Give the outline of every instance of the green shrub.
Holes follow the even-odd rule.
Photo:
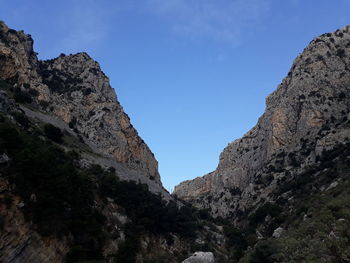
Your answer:
[[[197,212],[198,217],[202,220],[213,220],[213,219],[210,214],[209,209],[199,209]]]
[[[241,195],[242,192],[240,188],[236,187],[233,187],[229,189],[229,190],[231,194],[231,195],[235,196],[236,195]]]
[[[28,128],[30,126],[30,122],[28,118],[27,119],[26,115],[20,112],[15,112],[13,113],[12,114],[12,115],[18,123],[24,127],[24,128]]]
[[[33,97],[35,97],[39,96],[39,92],[37,90],[33,89],[29,89],[28,93]]]
[[[46,109],[50,104],[49,102],[42,100],[40,100],[39,103],[40,104],[42,108]]]
[[[123,207],[126,213],[132,220],[135,226],[140,232],[147,231],[154,234],[167,233],[173,232],[185,237],[194,237],[198,227],[193,209],[186,206],[184,206],[179,209],[175,203],[169,202],[167,205],[160,195],[156,195],[150,192],[146,184],[138,184],[132,181],[119,181],[113,173],[106,171],[94,165],[90,170],[91,173],[98,175],[100,192],[102,196],[113,198],[115,202]]]
[[[224,226],[224,234],[226,238],[226,242],[225,243],[226,247],[229,251],[233,251],[232,255],[231,257],[236,260],[239,260],[243,255],[248,246],[248,244],[244,236],[243,237],[243,232],[241,231],[237,228],[233,226]]]
[[[51,91],[58,93],[62,93],[70,91],[71,92],[80,89],[79,84],[83,83],[83,80],[79,78],[73,77],[69,74],[66,74],[60,71],[55,69],[51,70],[46,69],[42,69],[43,83],[47,85]]]
[[[345,57],[346,53],[345,55],[345,50],[343,49],[337,49],[337,56],[339,56],[341,58]]]
[[[164,253],[157,253],[157,255],[155,256],[151,256],[144,259],[143,263],[167,263],[169,262],[169,258],[172,256],[168,254],[163,252]],[[199,250],[194,250],[197,251]],[[207,251],[206,249],[205,251]]]
[[[273,218],[279,215],[282,211],[281,207],[276,204],[270,203],[265,203],[265,204],[259,207],[253,214],[249,216],[250,223],[253,225],[263,222],[266,216],[269,215]]]
[[[62,139],[63,135],[62,130],[57,127],[51,124],[46,124],[44,127],[44,132],[47,137],[53,141],[58,143],[62,143],[63,141]]]
[[[267,241],[263,241],[259,242],[255,249],[255,250],[252,255],[250,261],[252,263],[272,263],[276,262],[274,255],[277,253],[277,249],[273,242]]]
[[[73,246],[66,255],[65,260],[66,263],[105,263],[101,254],[95,255],[91,255],[91,251],[81,246]],[[92,259],[98,259],[96,260],[90,260]]]
[[[346,98],[346,94],[344,92],[340,92],[338,95],[338,98],[341,99],[341,100]]]
[[[128,236],[125,241],[120,244],[119,247],[118,251],[116,255],[116,263],[135,263],[137,254],[140,247],[140,243],[139,239],[133,236]]]
[[[4,197],[0,199],[0,203],[1,203],[5,204],[6,208],[8,208],[12,205],[13,201],[13,199],[10,195],[6,194],[5,195]]]
[[[72,129],[76,127],[77,121],[76,117],[73,117],[69,123],[69,127]]]
[[[11,156],[12,160],[5,173],[9,178],[10,182],[16,185],[16,192],[24,201],[26,205],[22,209],[25,215],[26,219],[33,222],[40,234],[46,236],[61,236],[70,233],[73,238],[73,245],[80,247],[88,252],[83,260],[98,260],[102,258],[101,253],[101,249],[104,243],[105,237],[103,230],[104,218],[97,210],[93,208],[94,196],[94,185],[92,182],[90,174],[77,168],[75,165],[77,158],[76,153],[66,153],[62,150],[48,142],[43,141],[38,137],[24,133],[23,131],[18,130],[11,124],[7,122],[0,124],[0,147]],[[35,200],[30,199],[33,193],[36,197]]]
[[[4,90],[8,90],[12,89],[12,85],[10,84],[6,81],[0,78],[0,89]]]
[[[21,146],[22,148],[23,141],[17,130],[15,129],[13,125],[12,125],[7,122],[3,122],[5,123],[0,123],[0,149],[2,152],[6,152],[12,155],[12,153],[17,151]]]
[[[4,216],[0,215],[0,232],[4,230],[5,223],[5,219]]]
[[[291,152],[288,154],[288,156],[290,163],[293,167],[297,167],[300,166],[300,161],[297,160],[295,153]]]
[[[32,97],[29,93],[25,91],[21,91],[20,89],[16,89],[14,96],[14,100],[15,98],[16,102],[26,104],[26,103],[29,104],[33,101],[32,98]]]

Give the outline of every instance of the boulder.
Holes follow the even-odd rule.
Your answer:
[[[213,253],[211,252],[195,252],[192,256],[188,258],[181,262],[184,263],[213,263],[215,262]]]
[[[279,228],[275,229],[272,235],[272,237],[277,238],[279,238],[280,237],[284,230],[282,227],[277,227]]]
[[[4,153],[0,155],[0,164],[2,164],[6,163],[10,161],[10,158],[6,155],[8,154]]]

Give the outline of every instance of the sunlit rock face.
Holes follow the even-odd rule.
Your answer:
[[[259,119],[256,125],[241,138],[234,141],[227,146],[220,155],[219,164],[216,170],[202,177],[198,177],[193,180],[183,182],[175,187],[174,194],[180,198],[189,201],[199,208],[209,208],[213,215],[226,217],[235,214],[252,206],[263,198],[268,200],[269,193],[276,188],[278,181],[290,176],[287,171],[301,170],[305,167],[314,163],[324,149],[329,149],[340,142],[344,142],[350,135],[348,121],[350,117],[350,71],[350,25],[333,33],[324,34],[314,39],[295,60],[287,76],[273,93],[266,98],[266,109],[264,113]]]

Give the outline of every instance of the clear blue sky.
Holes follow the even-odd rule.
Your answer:
[[[163,184],[170,190],[179,182],[206,174],[216,168],[220,153],[228,143],[241,136],[254,126],[265,107],[265,97],[274,90],[288,72],[293,60],[313,38],[322,33],[333,31],[350,23],[350,0],[156,0],[64,0],[58,1],[36,0],[0,0],[0,19],[5,21],[9,26],[32,34],[35,41],[35,48],[41,59],[53,58],[63,53],[87,52],[100,63],[103,70],[109,77],[121,103],[139,133],[155,154],[158,161]]]

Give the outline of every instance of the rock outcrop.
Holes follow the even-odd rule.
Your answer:
[[[350,129],[349,125],[350,115],[350,25],[336,32],[322,35],[314,39],[309,45],[295,60],[287,76],[273,93],[266,98],[266,111],[259,119],[257,124],[241,138],[229,144],[220,155],[219,165],[216,170],[202,177],[183,182],[175,187],[174,194],[180,198],[189,201],[199,208],[209,208],[213,215],[227,217],[247,209],[263,199],[267,199],[270,192],[275,189],[280,181],[288,179],[290,175],[289,171],[299,171],[317,162],[323,150],[331,149],[334,145],[344,142],[350,138]]]

